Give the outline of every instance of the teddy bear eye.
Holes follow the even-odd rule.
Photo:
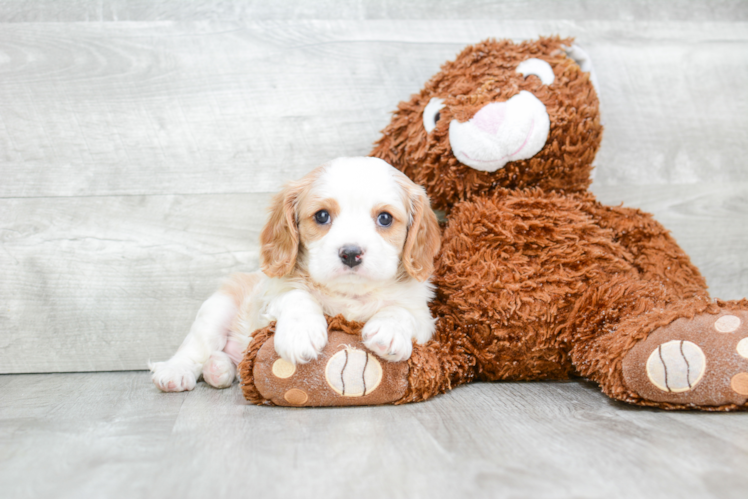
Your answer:
[[[440,116],[440,111],[444,106],[442,98],[433,97],[429,102],[424,109],[423,116],[423,124],[428,134],[435,128]]]
[[[517,68],[517,72],[522,74],[525,78],[530,75],[534,75],[538,77],[544,85],[551,85],[555,80],[555,76],[549,63],[545,61],[535,58],[530,58],[519,64]]]

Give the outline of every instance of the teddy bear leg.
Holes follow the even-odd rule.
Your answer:
[[[625,248],[631,255],[642,280],[649,282],[657,282],[663,285],[670,294],[682,298],[700,298],[708,300],[709,296],[705,279],[691,261],[687,254],[681,249],[668,230],[664,227],[649,214],[633,208],[590,205],[588,209],[593,211],[601,226],[614,231],[617,243]]]
[[[448,390],[461,381],[472,378],[472,367],[469,361],[461,362],[463,355],[459,347],[432,341],[424,345],[414,345],[410,359],[402,362],[390,362],[380,358],[363,344],[360,334],[361,324],[347,323],[339,317],[328,319],[328,343],[318,358],[307,363],[294,365],[285,361],[276,354],[273,342],[274,324],[253,334],[253,339],[239,367],[242,387],[246,399],[256,404],[269,404],[281,406],[352,406],[392,404],[421,401]]]
[[[748,334],[748,301],[716,302],[695,298],[685,300],[668,294],[660,284],[614,278],[609,284],[591,291],[582,301],[572,325],[571,358],[578,373],[597,382],[606,394],[616,399],[636,404],[674,409],[728,410],[746,407],[748,396],[748,356]]]
[[[729,410],[748,407],[748,316],[748,300],[726,302],[718,301],[705,307],[696,307],[690,313],[652,331],[645,339],[634,346],[623,359],[622,368],[624,381],[628,389],[649,402],[660,403],[670,408],[697,408],[709,410]]]

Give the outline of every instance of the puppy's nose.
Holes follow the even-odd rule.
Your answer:
[[[342,262],[347,266],[351,268],[355,267],[362,263],[362,259],[363,251],[360,247],[353,245],[347,245],[340,248],[339,252],[339,256]]]

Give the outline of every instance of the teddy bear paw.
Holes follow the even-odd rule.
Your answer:
[[[259,350],[253,368],[253,380],[257,390],[267,400],[278,406],[355,406],[391,403],[403,397],[407,388],[408,363],[404,362],[389,362],[379,357],[365,346],[359,336],[332,330],[329,334],[328,343],[317,358],[307,363],[294,365],[279,356],[274,347],[274,337],[270,338]]]

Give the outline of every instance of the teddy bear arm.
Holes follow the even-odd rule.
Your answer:
[[[458,386],[475,380],[477,376],[477,358],[475,354],[475,347],[465,333],[448,314],[439,318],[433,339],[425,344],[415,344],[412,355],[408,362],[409,368],[407,390],[401,399],[394,403],[398,404],[423,401],[439,394],[445,393]]]
[[[458,336],[449,337],[445,342],[433,341],[423,344],[414,344],[410,360],[398,362],[389,362],[377,356],[364,345],[360,335],[364,324],[348,321],[340,316],[334,318],[328,317],[328,343],[318,358],[304,364],[293,365],[281,359],[274,348],[275,323],[253,333],[253,338],[239,366],[240,380],[245,398],[252,403],[262,405],[297,406],[352,406],[407,403],[426,400],[472,378],[473,371],[470,357],[460,345]]]

